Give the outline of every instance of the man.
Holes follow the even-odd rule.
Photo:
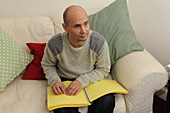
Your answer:
[[[108,46],[103,36],[96,32],[89,30],[88,16],[82,7],[73,5],[73,6],[68,7],[65,11],[63,15],[64,22],[62,25],[65,31],[64,33],[58,34],[51,38],[48,43],[46,47],[44,52],[44,56],[42,62],[42,66],[49,84],[51,87],[53,93],[57,95],[65,94],[70,96],[74,96],[78,94],[80,90],[92,83],[101,80],[109,74],[110,68],[110,59]],[[115,102],[113,94],[108,94],[94,101],[88,108],[88,113],[113,113],[114,105],[115,107]],[[54,113],[78,113],[78,108],[60,108],[55,110],[54,109]],[[61,82],[65,80],[72,80],[73,82],[67,87]]]

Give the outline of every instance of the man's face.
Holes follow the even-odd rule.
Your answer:
[[[89,34],[89,25],[88,18],[87,14],[83,11],[79,10],[75,10],[74,13],[69,13],[68,18],[68,25],[66,25],[66,32],[68,32],[69,36],[68,35],[70,43],[75,47],[79,47],[83,45],[87,39]]]

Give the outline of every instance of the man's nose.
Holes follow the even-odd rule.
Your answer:
[[[86,33],[86,29],[83,25],[81,28],[81,33]]]

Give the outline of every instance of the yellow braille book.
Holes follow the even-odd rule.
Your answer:
[[[83,89],[75,96],[69,96],[64,94],[60,95],[56,95],[51,92],[51,87],[47,87],[47,106],[49,111],[51,111],[51,110],[63,107],[81,107],[91,105],[91,102],[107,94],[112,93],[119,93],[128,94],[128,92],[118,83],[114,80],[104,79],[97,82],[93,83],[89,85]],[[67,88],[72,81],[64,81],[64,83]]]

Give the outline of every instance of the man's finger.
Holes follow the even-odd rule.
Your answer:
[[[56,87],[52,88],[53,93],[57,95],[59,95],[58,91],[54,88]]]
[[[55,94],[55,91],[54,93],[53,88],[51,88],[52,93]]]
[[[66,89],[65,85],[61,82],[56,82],[52,87],[54,94],[58,95],[65,94]]]
[[[65,90],[66,92],[66,88],[64,84],[63,84],[60,89],[61,89],[62,93],[62,94],[66,94]]]
[[[71,95],[74,95],[78,90],[77,86],[76,88],[75,86],[71,93]]]
[[[55,88],[57,89],[57,90],[60,95],[63,94],[61,90],[61,87],[59,86]]]
[[[82,89],[79,89],[72,95],[76,96],[81,90]]]
[[[73,95],[77,92],[79,88],[75,86],[68,88],[67,91],[67,95]]]

